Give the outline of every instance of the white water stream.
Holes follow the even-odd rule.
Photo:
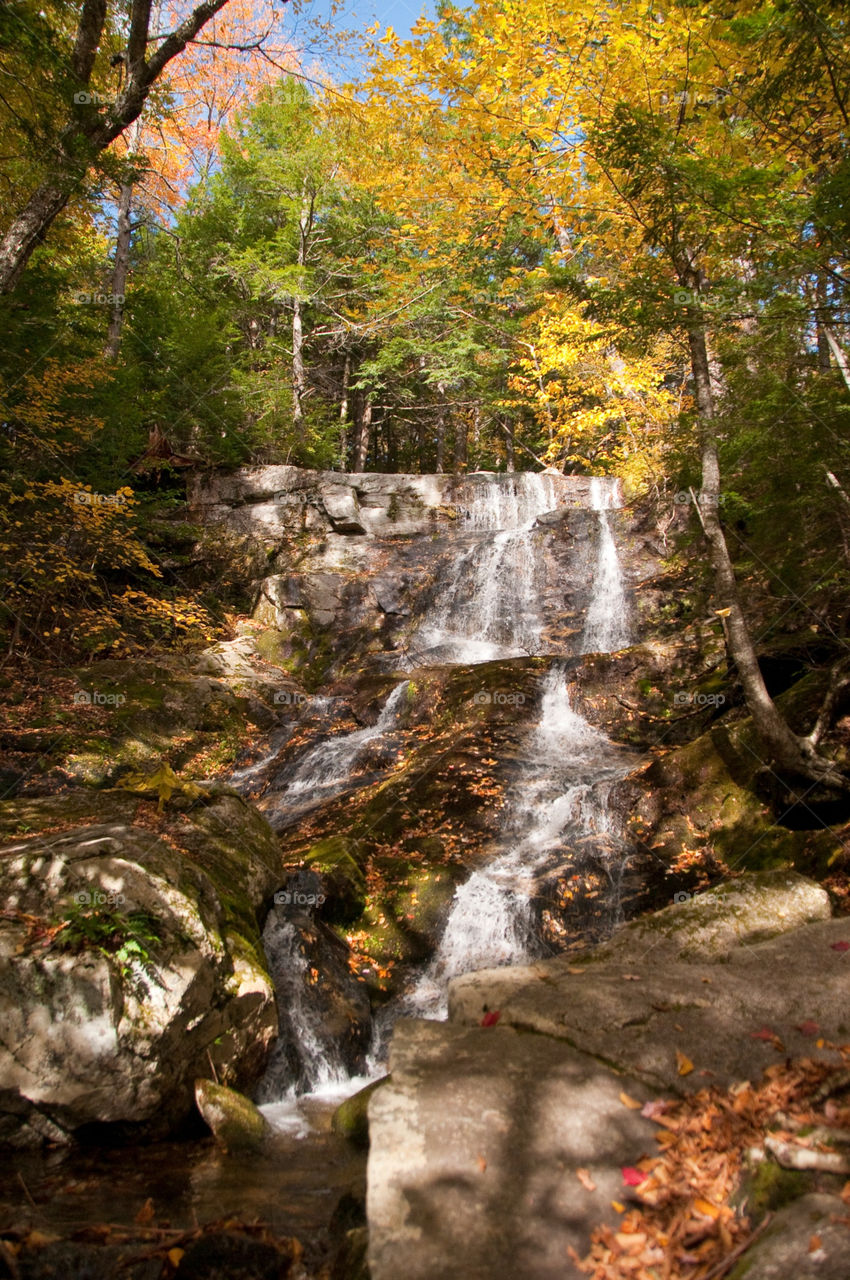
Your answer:
[[[445,1017],[448,984],[455,976],[481,968],[522,963],[539,954],[539,900],[542,883],[586,861],[589,850],[596,868],[603,867],[608,882],[605,903],[609,924],[617,921],[623,859],[609,802],[610,787],[631,768],[631,758],[574,710],[564,666],[556,660],[542,682],[539,715],[526,740],[497,854],[457,889],[440,944],[397,1012],[429,1017]],[[415,663],[469,664],[539,652],[542,627],[542,560],[534,521],[558,505],[557,481],[551,476],[526,474],[504,481],[470,480],[458,505],[464,520],[463,542],[445,586],[439,591],[412,645]],[[285,1097],[275,1108],[290,1126],[299,1089],[314,1095],[352,1091],[361,1081],[348,1081],[338,1050],[328,1040],[307,997],[306,964],[294,926],[273,912],[263,937],[274,969],[279,1004],[285,1001],[285,1031],[269,1072],[264,1097],[281,1097],[280,1077],[289,1078]],[[365,750],[394,727],[407,691],[407,681],[392,690],[374,726],[329,738],[312,747],[288,774],[275,807],[296,814],[344,791]],[[582,652],[609,652],[628,644],[630,635],[627,599],[608,512],[617,505],[617,489],[609,480],[593,480],[590,493],[597,524],[592,590],[580,646]]]

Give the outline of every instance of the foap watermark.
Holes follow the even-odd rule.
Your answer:
[[[673,702],[675,706],[695,706],[700,708],[712,706],[717,707],[723,706],[727,700],[723,693],[710,693],[694,692],[686,690],[677,690],[673,696]]]
[[[708,287],[703,291],[696,289],[678,289],[673,294],[673,304],[679,307],[697,308],[705,312],[736,312],[744,305],[749,311],[753,305],[740,285],[717,286]]]
[[[274,704],[279,705],[288,705],[301,706],[305,704],[309,701],[309,696],[301,692],[286,690],[279,690],[274,693],[273,700]]]
[[[115,100],[112,98],[108,98],[94,90],[87,90],[74,92],[73,99],[75,105],[113,106]]]
[[[125,305],[125,294],[119,293],[77,291],[71,295],[72,304],[80,306],[84,305],[105,306],[113,307]]]
[[[516,693],[501,690],[491,691],[480,690],[474,694],[472,701],[475,705],[522,706],[526,700],[526,695],[521,692]]]
[[[90,691],[80,690],[74,694],[73,701],[75,706],[113,707],[118,708],[126,702],[126,696],[121,693],[107,693],[97,690]]]
[[[326,895],[321,893],[308,893],[300,891],[281,890],[274,892],[274,902],[278,905],[311,906],[321,906],[326,900]]]
[[[121,493],[109,494],[96,493],[85,490],[77,490],[74,494],[74,501],[76,505],[87,506],[120,508],[127,504],[127,496]]]
[[[276,504],[295,505],[308,505],[311,500],[309,494],[301,492],[297,492],[279,491],[274,494],[273,500]]]
[[[113,909],[122,907],[126,901],[125,895],[115,891],[93,890],[79,890],[73,894],[74,902],[79,906],[84,907],[107,908]]]
[[[694,492],[690,490],[680,490],[674,496],[673,501],[678,505],[687,505],[693,503],[703,508],[721,507],[725,503],[727,495],[708,493],[704,491]]]
[[[672,897],[672,902],[678,905],[685,904],[691,899],[692,895],[684,890],[675,891]]]

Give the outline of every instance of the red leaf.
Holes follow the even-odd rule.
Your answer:
[[[819,1025],[814,1021],[808,1020],[796,1026],[796,1030],[802,1034],[808,1036],[815,1036],[820,1030]]]
[[[499,1021],[501,1014],[500,1010],[486,1012],[481,1020],[480,1025],[484,1027],[494,1026]]]
[[[768,1028],[765,1027],[756,1032],[750,1033],[750,1037],[766,1041],[772,1041],[778,1038],[775,1032]]]
[[[850,942],[842,940],[830,945],[834,951],[843,952],[850,951]]]
[[[648,1175],[633,1167],[622,1167],[621,1171],[623,1179],[623,1183],[628,1186],[637,1186],[644,1182]]]

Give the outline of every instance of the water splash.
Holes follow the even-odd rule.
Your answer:
[[[302,947],[300,933],[295,923],[288,918],[275,906],[270,912],[263,931],[263,945],[274,984],[279,1015],[280,1031],[257,1094],[259,1102],[277,1101],[286,1096],[294,1097],[305,1092],[343,1086],[349,1076],[338,1047],[325,1030],[321,1014],[311,996],[308,980],[308,959]]]

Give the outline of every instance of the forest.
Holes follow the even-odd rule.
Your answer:
[[[297,0],[0,0],[0,1024],[0,1141],[25,1154],[0,1177],[0,1280],[53,1276],[331,1280],[463,1279],[734,1280],[792,1276],[847,1280],[847,964],[850,872],[850,15],[842,0],[487,0],[364,8]],[[569,1117],[578,1087],[599,1119],[589,1154]]]

